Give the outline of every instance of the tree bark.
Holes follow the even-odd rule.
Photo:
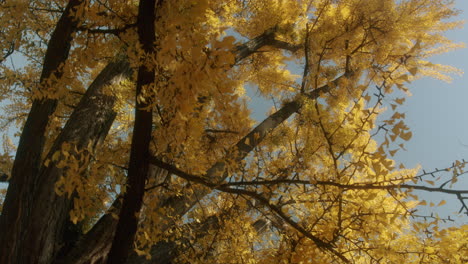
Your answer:
[[[31,213],[31,220],[28,228],[28,232],[25,236],[27,243],[28,255],[23,257],[27,263],[34,263],[36,257],[41,256],[40,263],[49,263],[56,255],[59,250],[67,250],[63,247],[70,247],[74,236],[79,234],[73,234],[73,225],[69,220],[69,213],[73,206],[72,200],[65,195],[57,195],[55,191],[55,184],[62,175],[66,172],[66,168],[57,168],[58,161],[53,161],[52,157],[56,151],[60,151],[62,144],[66,142],[74,145],[78,151],[90,151],[91,155],[104,140],[117,114],[112,110],[117,98],[105,94],[103,90],[105,86],[120,82],[124,78],[128,76],[130,69],[126,60],[109,63],[90,86],[65,125],[45,159],[51,160],[48,166],[43,166],[40,171],[36,185],[36,191],[34,195],[35,205]],[[86,161],[82,161],[80,166],[86,166]],[[92,148],[87,150],[88,146]],[[73,155],[77,153],[69,153]]]
[[[150,100],[152,99],[145,96],[144,89],[150,89],[155,81],[155,68],[150,62],[155,53],[154,45],[155,41],[155,35],[156,7],[161,5],[162,0],[140,0],[138,11],[137,24],[137,31],[140,42],[147,58],[143,58],[142,63],[138,70],[136,89],[136,95],[135,120],[131,145],[129,166],[127,180],[127,187],[125,192],[114,239],[109,253],[107,263],[110,264],[116,264],[125,263],[129,253],[133,246],[134,239],[137,229],[139,217],[143,199],[146,179],[149,169],[149,147],[151,139],[152,127],[152,114]]]
[[[20,261],[27,251],[25,245],[25,236],[28,232],[27,226],[30,222],[35,220],[30,218],[30,210],[35,206],[33,195],[37,181],[45,139],[45,131],[50,117],[55,111],[57,104],[57,99],[34,99],[20,139],[16,155],[0,221],[0,263],[25,263]],[[40,89],[48,88],[45,82],[52,76],[58,79],[63,75],[59,67],[64,64],[68,57],[72,39],[72,35],[81,19],[72,15],[77,8],[84,3],[84,0],[70,0],[55,29],[49,41],[40,78]]]
[[[111,242],[114,236],[117,223],[116,215],[120,212],[122,197],[118,196],[106,214],[99,219],[99,220],[88,233],[75,243],[75,245],[69,250],[65,256],[60,257],[53,262],[55,264],[76,264],[99,263],[103,263],[106,259],[111,246]]]

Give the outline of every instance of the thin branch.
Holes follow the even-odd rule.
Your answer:
[[[241,189],[235,189],[229,188],[219,187],[215,189],[225,192],[231,193],[242,194],[250,197],[255,199],[264,205],[269,208],[279,216],[283,220],[289,225],[296,230],[311,240],[320,248],[327,250],[339,258],[346,263],[351,263],[346,257],[335,249],[332,244],[325,242],[319,238],[315,236],[306,230],[300,225],[285,214],[281,209],[274,205],[270,203],[270,201],[259,194],[255,192]]]
[[[461,209],[460,207],[459,213],[461,213],[463,210],[464,208],[466,211],[466,215],[468,215],[468,207],[464,200],[467,199],[468,199],[468,197],[463,197],[460,192],[459,194],[458,192],[457,197],[461,203],[462,205]]]
[[[13,40],[10,44],[10,47],[6,51],[5,55],[4,53],[0,59],[0,64],[11,55],[14,53],[15,49],[15,43]]]
[[[266,185],[291,184],[314,185],[319,185],[332,186],[348,190],[354,189],[352,190],[361,189],[365,190],[378,189],[384,190],[393,189],[408,189],[421,190],[431,192],[440,192],[450,194],[468,194],[468,190],[454,190],[446,189],[438,187],[431,187],[414,185],[406,184],[397,184],[377,185],[374,183],[348,184],[342,184],[334,182],[328,181],[313,181],[299,180],[281,179],[276,180],[253,181],[249,182],[231,182],[219,185],[223,187],[232,186],[239,186],[262,185]]]
[[[205,129],[205,132],[210,133],[226,133],[235,134],[239,134],[239,132],[235,131],[228,130],[224,130],[210,129]]]
[[[261,48],[265,46],[271,46],[276,48],[281,49],[287,50],[291,52],[295,52],[301,48],[301,45],[292,44],[282,41],[275,39],[275,34],[278,28],[274,27],[267,30],[262,34],[251,40],[243,44],[236,47],[232,53],[236,53],[235,62],[236,63],[258,51]]]
[[[127,24],[124,26],[120,28],[105,28],[107,29],[99,28],[89,28],[85,26],[82,26],[78,27],[78,31],[84,31],[88,33],[99,34],[109,34],[118,35],[128,30],[129,29],[134,28],[136,27],[136,23],[130,23],[132,24]]]
[[[307,79],[309,72],[310,63],[309,60],[310,47],[310,43],[309,36],[310,38],[309,24],[306,24],[306,31],[304,47],[305,57],[305,62],[302,80],[300,92],[303,93],[305,92],[306,82],[307,84]]]
[[[187,173],[179,169],[174,166],[164,162],[152,156],[151,162],[159,167],[164,169],[171,173],[180,177],[186,180],[202,184],[208,187],[224,192],[244,195],[255,199],[264,205],[269,208],[279,216],[283,220],[289,225],[296,230],[305,236],[310,239],[320,248],[326,249],[338,257],[346,263],[350,263],[350,261],[339,252],[335,250],[331,244],[323,241],[306,230],[298,223],[293,220],[288,216],[278,207],[270,203],[268,199],[257,193],[252,191],[241,189],[236,189],[230,188],[225,185],[221,185],[210,182],[206,180],[204,176],[199,176]]]

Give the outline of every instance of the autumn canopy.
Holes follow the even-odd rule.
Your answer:
[[[448,195],[462,215],[467,213],[468,190],[456,183],[464,174],[465,161],[457,161],[443,170],[424,171],[395,162],[392,158],[413,135],[399,110],[411,90],[411,81],[425,76],[446,80],[457,68],[431,63],[430,57],[459,47],[444,36],[444,32],[460,26],[451,0],[184,0],[55,0],[2,0],[0,4],[0,90],[1,110],[0,129],[4,136],[0,164],[0,263],[23,264],[138,263],[466,263],[468,259],[468,225],[446,224],[434,205],[429,213],[417,210],[427,202],[417,197],[422,191]],[[271,102],[271,109],[259,123],[251,115],[259,100]]]

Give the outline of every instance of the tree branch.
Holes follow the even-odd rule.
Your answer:
[[[275,39],[275,35],[278,29],[276,26],[267,30],[262,34],[247,42],[243,44],[236,47],[233,52],[236,54],[235,58],[235,62],[237,63],[247,57],[258,51],[261,48],[267,46],[271,46],[276,48],[281,49],[287,50],[291,52],[295,52],[301,48],[301,45],[292,44],[282,41]]]
[[[139,220],[139,213],[142,206],[145,189],[145,184],[149,170],[149,164],[148,160],[152,129],[152,109],[149,104],[150,98],[146,98],[144,88],[155,84],[155,79],[156,69],[148,64],[148,61],[142,60],[138,70],[135,97],[136,104],[134,109],[135,113],[135,119],[131,144],[129,166],[127,178],[127,187],[124,195],[118,223],[106,264],[117,264],[124,263],[127,259],[129,254],[133,248],[134,239],[136,234]],[[150,59],[157,54],[154,45],[156,34],[155,30],[156,14],[164,1],[162,0],[140,0],[138,8],[137,25],[138,40],[141,45],[144,52]],[[140,96],[147,100],[139,100]]]
[[[225,161],[227,160],[238,163],[244,159],[255,147],[259,145],[266,136],[274,129],[302,107],[302,100],[299,98],[287,103],[276,112],[271,115],[258,125],[227,151],[227,155],[208,169],[204,176],[206,179],[210,179],[211,183],[216,186],[221,184],[228,176],[225,171],[226,165]],[[165,230],[170,227],[169,220],[171,217],[182,216],[197,203],[198,198],[203,197],[212,191],[206,188],[201,188],[194,191],[193,195],[177,196],[171,196],[160,201],[160,206],[164,208],[171,208],[173,215],[161,217],[161,223],[159,223],[161,229]],[[327,84],[304,95],[310,99],[316,99],[322,94],[327,92],[333,87]],[[347,73],[331,82],[331,85],[337,85],[341,78],[349,77],[353,73]],[[156,162],[155,157],[153,157],[150,162]]]
[[[293,220],[288,216],[278,207],[270,203],[268,199],[257,193],[256,192],[243,189],[236,189],[230,188],[225,185],[221,185],[214,183],[208,182],[206,179],[208,175],[200,176],[194,175],[186,173],[172,165],[165,163],[153,157],[151,160],[152,163],[166,170],[170,173],[178,176],[186,180],[202,184],[210,188],[218,190],[223,192],[239,194],[245,195],[255,199],[270,209],[274,212],[283,220],[289,225],[296,230],[305,236],[310,239],[320,248],[326,249],[338,257],[346,263],[350,263],[350,261],[339,252],[335,250],[333,246],[329,243],[325,242],[312,234],[306,230],[298,223]]]
[[[89,28],[85,26],[82,26],[78,27],[79,32],[80,31],[83,31],[88,33],[97,34],[112,34],[117,36],[122,33],[123,33],[129,29],[137,27],[135,23],[131,23],[133,24],[128,24],[120,28]]]
[[[116,114],[113,110],[116,98],[105,93],[104,88],[107,86],[119,83],[124,79],[130,77],[131,70],[127,60],[123,58],[117,58],[116,61],[112,61],[101,71],[93,82],[89,87],[67,122],[64,128],[46,157],[46,159],[50,159],[53,154],[60,149],[63,142],[75,142],[78,151],[85,149],[90,144],[94,150],[103,142],[112,124]],[[48,167],[43,167],[41,175],[44,177],[41,183],[44,187],[51,188],[48,199],[53,202],[56,209],[63,208],[59,210],[62,214],[57,221],[57,225],[68,222],[69,212],[71,208],[71,201],[65,196],[60,196],[56,195],[54,189],[55,183],[64,170],[56,167],[55,162],[51,161]],[[60,259],[67,259],[69,249],[65,245],[74,244],[75,241],[64,241],[60,244],[65,244],[57,258]],[[87,239],[93,243],[89,242],[83,246],[94,245],[94,248],[99,249],[101,245],[95,244],[101,241],[100,238]],[[111,221],[106,221],[107,225],[110,229],[113,224]],[[106,237],[110,234],[100,234],[100,237]],[[86,253],[80,254],[84,256],[90,255],[90,253]],[[37,214],[41,214],[41,210],[36,210]],[[63,260],[56,260],[58,264]],[[73,248],[75,251],[80,249]]]
[[[117,215],[120,210],[122,197],[118,196],[110,207],[107,213],[103,215],[87,234],[77,241],[77,242],[65,256],[60,257],[53,262],[55,264],[76,264],[99,263],[106,258],[111,246],[111,242],[113,238],[117,224]]]
[[[438,192],[450,194],[468,194],[468,190],[456,190],[446,189],[438,187],[431,187],[414,185],[406,184],[393,184],[377,185],[373,183],[342,184],[334,182],[326,181],[315,181],[313,182],[304,180],[282,179],[275,180],[256,181],[246,182],[231,182],[220,185],[221,187],[236,186],[266,185],[290,184],[313,185],[321,185],[332,186],[347,190],[356,190],[361,189],[365,190],[378,189],[384,190],[395,189],[408,189],[421,190],[431,192]]]

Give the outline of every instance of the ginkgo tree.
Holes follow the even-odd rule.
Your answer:
[[[39,1],[5,0],[0,3],[1,86],[3,146],[0,178],[4,183],[0,222],[0,263],[466,263],[468,254],[468,225],[441,226],[446,219],[434,214],[419,214],[418,207],[427,203],[416,196],[422,191],[450,195],[460,206],[460,213],[467,213],[468,190],[458,188],[457,182],[464,174],[465,161],[457,161],[445,169],[419,173],[419,168],[407,168],[391,159],[413,135],[398,109],[410,92],[410,81],[426,76],[449,80],[447,74],[458,71],[452,67],[430,63],[429,57],[459,47],[444,36],[444,32],[461,25],[452,18],[458,14],[450,0],[199,0],[149,0],[131,1],[101,0]],[[252,118],[247,89],[274,103],[266,118],[257,124]],[[16,145],[10,139],[12,130],[20,138]]]

